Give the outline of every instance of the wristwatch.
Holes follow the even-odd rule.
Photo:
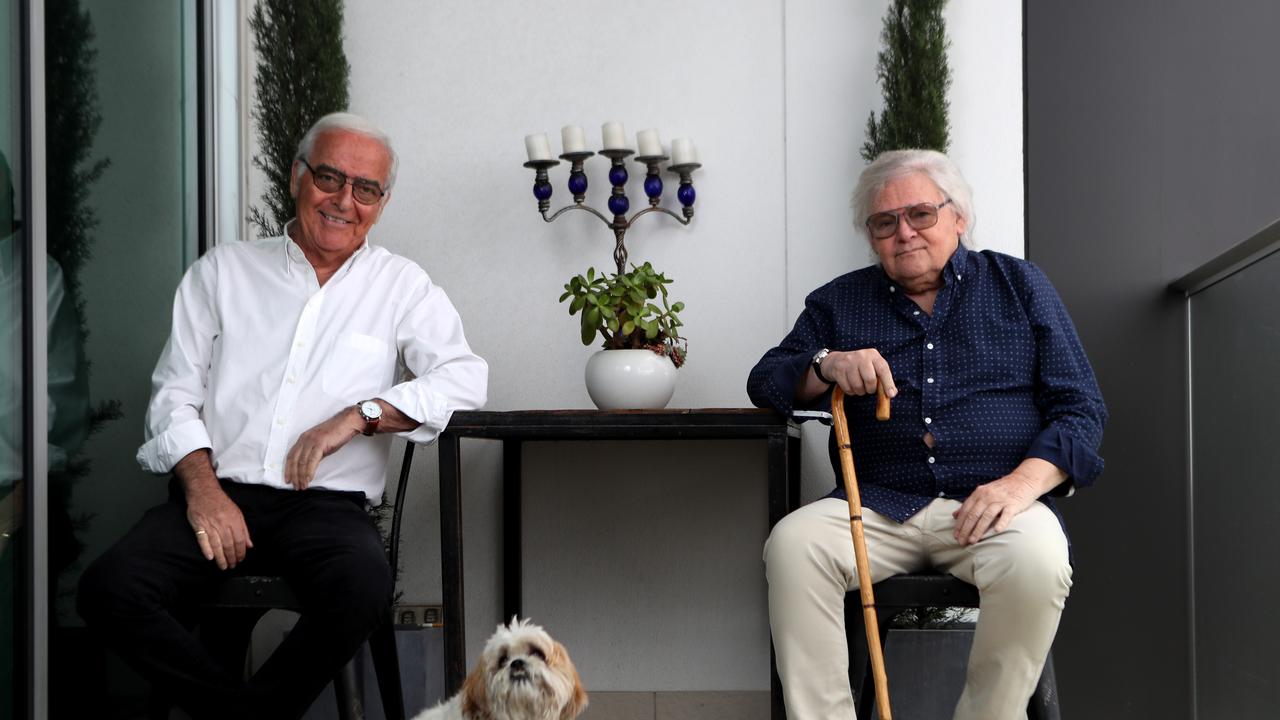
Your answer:
[[[356,406],[365,423],[362,433],[366,436],[371,436],[375,434],[382,416],[382,408],[380,404],[374,400],[366,400],[356,404]]]
[[[822,348],[814,354],[811,360],[811,365],[816,376],[821,382],[832,385],[833,381],[824,376],[822,372],[821,365],[822,360],[829,355],[830,351],[826,348]]]

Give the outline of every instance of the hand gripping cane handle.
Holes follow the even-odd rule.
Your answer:
[[[844,406],[844,395],[838,384],[832,391],[832,414],[841,465],[842,474],[850,511],[850,524],[863,611],[867,642],[872,669],[879,717],[883,720],[892,720],[883,652],[881,645],[868,559],[862,523],[862,511]],[[881,385],[877,390],[876,418],[881,421],[887,421],[890,416],[890,402]]]

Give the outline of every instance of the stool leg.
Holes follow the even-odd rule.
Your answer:
[[[1035,690],[1029,703],[1027,714],[1028,720],[1061,720],[1061,715],[1056,684],[1056,674],[1053,662],[1052,651],[1050,651]]]
[[[364,716],[363,699],[361,684],[358,677],[359,671],[358,660],[360,652],[338,672],[333,681],[337,704],[337,714],[340,720],[363,720]]]
[[[369,644],[373,661],[385,718],[387,720],[404,720],[405,712],[394,626],[394,622],[388,621],[373,632],[369,639]]]

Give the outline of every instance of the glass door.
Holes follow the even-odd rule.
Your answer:
[[[166,479],[143,473],[135,459],[150,391],[150,376],[169,330],[173,293],[184,271],[197,254],[198,216],[197,20],[199,9],[196,0],[43,0],[45,21],[48,235],[50,273],[49,380],[48,568],[50,584],[50,717],[142,715],[149,689],[115,657],[104,652],[87,632],[75,609],[75,591],[81,571],[166,494]],[[53,285],[55,277],[61,289],[55,309]]]
[[[15,0],[6,3],[0,15],[0,35],[5,39],[0,62],[0,162],[0,720],[26,715],[27,642],[26,601],[29,589],[30,573],[24,522],[27,491],[26,464],[25,348],[27,329],[24,302],[29,292],[25,269],[28,243],[21,221],[22,184],[25,173],[21,125],[26,112],[23,99],[22,22],[20,3]]]

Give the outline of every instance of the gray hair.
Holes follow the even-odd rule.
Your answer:
[[[386,150],[391,161],[384,190],[390,190],[395,183],[398,167],[398,157],[391,143],[390,136],[373,122],[359,115],[345,112],[334,112],[326,115],[317,120],[303,137],[299,143],[295,159],[309,161],[316,141],[323,133],[333,131],[344,131],[360,134],[378,141]],[[300,166],[295,172],[295,180],[300,178],[304,169]]]
[[[852,194],[851,201],[855,225],[870,240],[865,221],[872,211],[873,205],[877,197],[891,181],[918,172],[929,178],[952,203],[956,213],[966,219],[966,230],[961,237],[961,241],[968,249],[973,247],[971,239],[977,218],[973,206],[972,191],[958,168],[950,158],[941,152],[922,149],[889,150],[881,153],[864,169]]]

